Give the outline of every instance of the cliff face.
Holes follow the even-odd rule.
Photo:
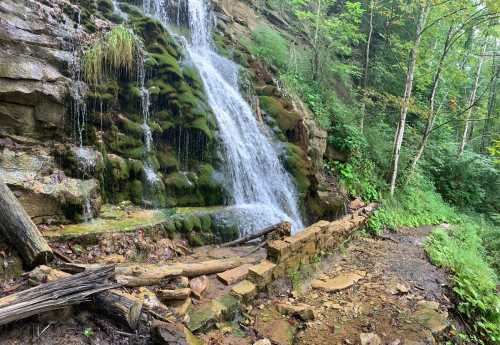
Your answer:
[[[98,214],[102,202],[115,203],[129,200],[138,205],[161,207],[223,205],[226,198],[220,171],[225,163],[220,155],[216,123],[207,102],[202,83],[195,69],[185,62],[183,50],[158,22],[142,14],[142,1],[122,1],[118,11],[109,0],[27,0],[23,1],[5,0],[0,3],[0,144],[0,173],[19,198],[35,221],[40,223],[81,221],[85,216]],[[282,161],[294,178],[301,196],[303,209],[311,220],[325,214],[333,215],[341,209],[342,203],[338,197],[319,198],[318,186],[322,180],[322,158],[326,148],[326,132],[317,125],[310,112],[296,97],[287,94],[273,74],[272,68],[250,54],[240,42],[259,24],[273,25],[277,20],[274,15],[260,16],[248,1],[214,1],[212,5],[217,15],[217,30],[214,38],[220,49],[242,66],[242,86],[259,119],[270,127],[276,139],[283,143]],[[154,144],[152,150],[145,149],[143,96],[136,70],[108,70],[99,82],[89,82],[82,78],[79,64],[85,52],[106,39],[106,34],[123,21],[123,12],[134,32],[143,42],[146,85],[149,94],[150,112],[147,122]]]

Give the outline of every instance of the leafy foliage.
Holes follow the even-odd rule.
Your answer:
[[[478,344],[497,344],[500,340],[500,296],[496,293],[497,277],[485,260],[484,252],[479,235],[479,227],[474,223],[466,220],[461,224],[453,228],[449,233],[441,229],[435,230],[429,237],[426,243],[426,249],[431,261],[435,264],[453,270],[453,291],[459,300],[458,309],[474,330],[481,337],[476,340]]]

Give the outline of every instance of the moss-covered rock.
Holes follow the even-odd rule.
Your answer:
[[[311,165],[307,156],[301,148],[291,143],[287,143],[285,149],[284,155],[282,156],[282,160],[286,169],[288,170],[293,177],[295,181],[298,190],[303,196],[307,192],[310,186],[310,181],[309,177],[310,173]]]
[[[143,185],[141,181],[139,180],[133,180],[130,184],[130,197],[132,202],[138,205],[142,203],[144,190],[143,189]]]
[[[280,129],[286,132],[293,130],[297,125],[301,118],[300,114],[294,111],[290,111],[286,109],[282,102],[278,99],[274,97],[268,96],[260,96],[259,99],[261,108],[275,118]]]

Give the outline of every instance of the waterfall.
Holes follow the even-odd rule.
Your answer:
[[[205,0],[186,0],[191,36],[185,39],[185,45],[189,57],[201,76],[210,105],[215,115],[220,133],[225,161],[224,173],[228,189],[235,207],[241,209],[242,219],[242,234],[254,231],[274,223],[285,220],[290,221],[294,232],[303,229],[303,225],[299,211],[297,194],[295,186],[279,159],[277,149],[271,142],[269,136],[265,134],[266,127],[258,122],[255,115],[240,93],[238,85],[239,75],[239,66],[231,61],[217,54],[213,46],[211,35],[213,18]],[[145,9],[162,21],[166,26],[176,23],[176,18],[166,18],[168,5],[167,0],[155,0],[150,4],[146,5]]]

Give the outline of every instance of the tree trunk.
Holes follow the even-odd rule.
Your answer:
[[[266,235],[275,231],[279,231],[283,233],[283,236],[289,236],[291,229],[291,224],[287,222],[280,222],[282,223],[275,224],[253,234],[248,235],[233,241],[222,244],[221,247],[231,247],[239,245],[250,241]]]
[[[190,278],[204,275],[208,275],[225,271],[241,265],[241,258],[237,258],[212,260],[194,263],[153,264],[136,265],[124,264],[115,267],[115,275],[117,282],[125,286],[134,287],[148,285],[156,285],[163,279],[182,275]],[[78,272],[103,266],[99,264],[61,264],[63,270],[71,272]],[[142,283],[145,285],[138,285]]]
[[[370,0],[370,8],[369,25],[369,29],[366,48],[365,57],[364,75],[363,84],[363,96],[362,111],[362,115],[360,123],[360,128],[362,132],[364,128],[364,124],[366,113],[366,102],[367,94],[366,96],[367,91],[368,79],[369,64],[370,58],[370,47],[372,38],[373,30],[373,20],[374,0]]]
[[[461,143],[459,149],[458,154],[459,158],[463,153],[467,140],[469,132],[470,124],[469,120],[472,113],[473,106],[476,100],[476,96],[479,83],[482,66],[484,59],[484,54],[486,50],[486,44],[484,42],[481,56],[480,56],[477,68],[474,82],[469,99],[468,106],[468,110],[465,117],[464,122],[465,122],[464,127],[464,131],[463,131]]]
[[[481,142],[481,152],[486,154],[486,149],[491,141],[491,134],[492,118],[494,113],[496,109],[497,87],[498,78],[500,71],[499,65],[496,62],[495,56],[493,59],[492,74],[490,92],[489,94],[487,116],[486,120],[484,124]],[[498,41],[497,44],[498,47]]]
[[[139,329],[143,330],[149,328],[148,323],[151,318],[142,307],[142,303],[139,299],[118,289],[111,289],[106,291],[101,291],[93,296],[94,306],[104,314],[115,320],[121,324],[134,330]],[[77,276],[45,266],[39,266],[29,274],[30,282],[36,284],[41,284],[41,282],[54,282],[58,283],[63,279],[73,278]],[[48,284],[44,284],[39,288],[46,288]],[[111,270],[110,276],[113,276],[113,270]],[[92,271],[88,270],[79,275]],[[102,266],[100,269],[106,268]]]
[[[425,130],[415,156],[410,167],[409,176],[412,176],[414,172],[419,161],[423,154],[428,140],[431,134],[437,114],[435,110],[435,101],[441,75],[445,59],[448,53],[451,46],[451,40],[453,28],[453,23],[448,31],[446,40],[443,49],[442,53],[439,60],[433,80],[431,95],[429,101],[429,115],[427,121]]]
[[[27,267],[33,267],[42,263],[46,263],[52,259],[53,255],[52,251],[47,242],[41,234],[38,229],[15,196],[10,190],[0,176],[0,230],[11,244],[15,247],[21,256]]]
[[[420,13],[416,30],[416,36],[414,44],[411,50],[407,69],[405,86],[405,90],[402,102],[399,121],[395,136],[393,148],[392,171],[390,183],[390,193],[392,197],[394,194],[399,165],[400,153],[403,140],[406,122],[406,118],[409,106],[412,91],[414,74],[418,52],[422,36],[423,29],[424,29],[428,14],[430,10],[430,5],[427,1]]]
[[[321,0],[317,0],[317,10],[316,17],[315,32],[313,42],[313,48],[314,52],[313,59],[313,79],[316,81],[320,80],[319,79],[320,67],[319,68],[320,62],[320,56],[318,39],[319,35],[320,18],[321,10]]]
[[[87,301],[91,295],[113,288],[116,284],[110,283],[108,279],[113,275],[113,267],[108,266],[93,270],[89,270],[73,276],[68,276],[49,283],[13,294],[0,299],[0,325],[2,325],[42,313],[59,309]]]

